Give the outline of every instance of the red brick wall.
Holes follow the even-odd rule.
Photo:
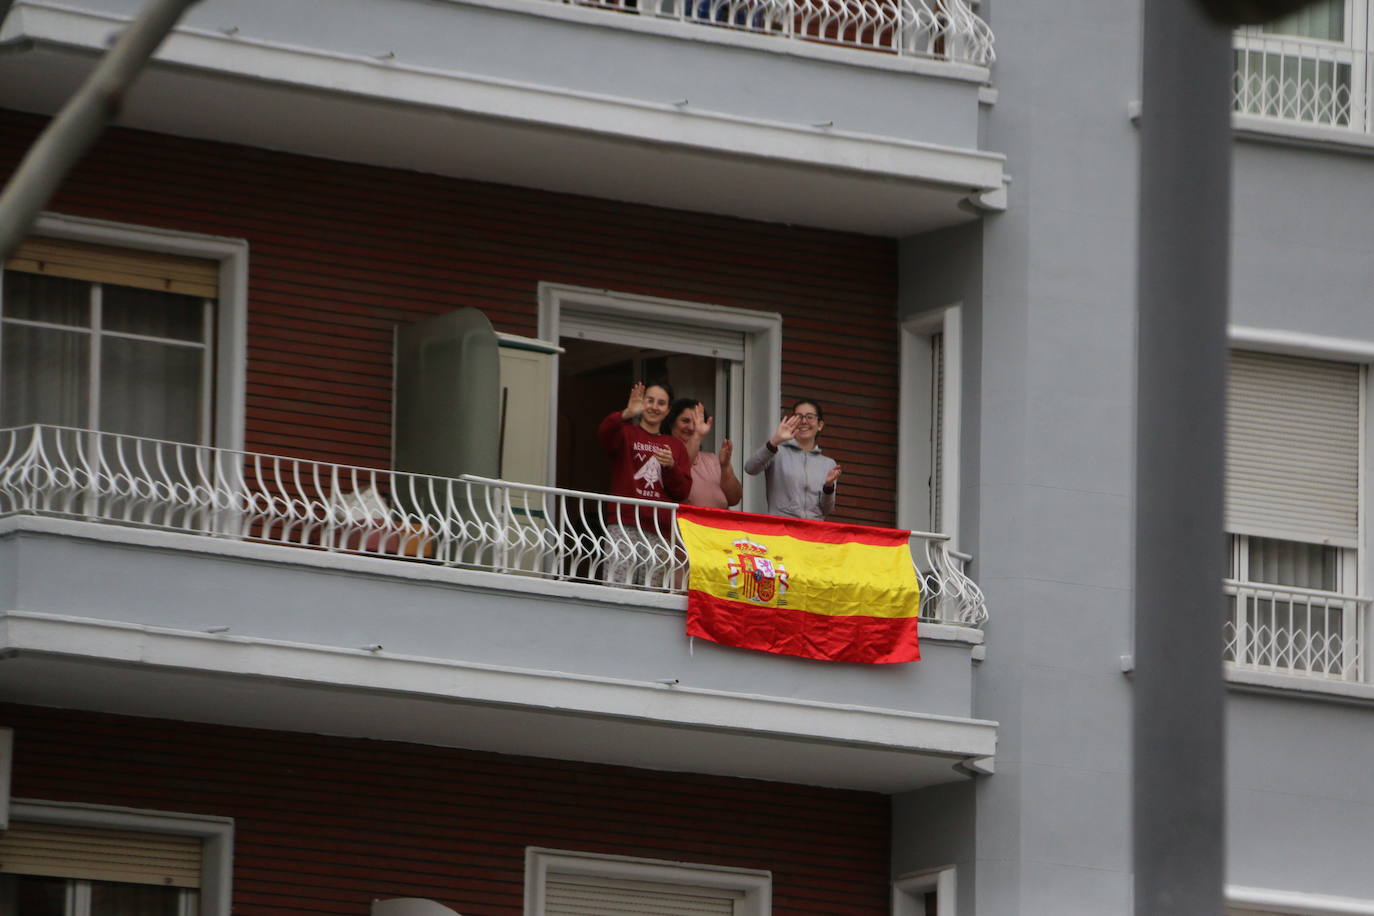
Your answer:
[[[889,808],[886,796],[757,781],[674,774],[423,746],[0,705],[0,724],[15,728],[13,793],[16,798],[91,803],[234,817],[234,912],[239,916],[258,914],[364,914],[375,897],[416,896],[434,899],[467,916],[515,916],[522,909],[525,847],[534,846],[771,870],[775,916],[887,916]]]
[[[111,130],[70,177],[49,208],[63,213],[248,239],[251,244],[247,446],[251,450],[375,466],[389,463],[392,335],[395,325],[467,305],[483,309],[498,329],[528,335],[536,333],[536,284],[546,281],[777,312],[784,316],[783,402],[811,393],[823,399],[827,412],[826,449],[846,468],[836,520],[891,525],[894,511],[898,348],[895,322],[896,246],[893,240],[762,223],[351,164],[127,130]],[[8,173],[44,122],[39,117],[0,111],[0,175]]]

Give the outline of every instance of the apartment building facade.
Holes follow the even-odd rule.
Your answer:
[[[207,0],[191,10],[0,277],[0,702],[10,745],[8,828],[0,837],[0,900],[21,912],[365,913],[398,898],[419,913],[1041,914],[1130,912],[1131,616],[1132,580],[1133,319],[1140,38],[1139,3],[891,3],[461,0],[281,4]],[[1297,19],[1237,34],[1232,366],[1224,627],[1199,608],[1198,639],[1215,639],[1228,681],[1228,904],[1238,914],[1374,913],[1364,845],[1374,818],[1367,653],[1366,410],[1374,325],[1361,299],[1368,283],[1368,22],[1361,0],[1329,0]],[[872,667],[765,655],[686,638],[681,577],[608,582],[604,464],[591,433],[636,378],[660,376],[707,403],[741,465],[798,397],[824,404],[823,449],[843,466],[834,521],[909,528],[925,591],[919,663]],[[137,5],[123,0],[16,0],[0,28],[0,158],[7,173]],[[499,359],[503,409],[495,426],[468,425],[466,359],[476,339]],[[762,508],[762,486],[746,477],[745,507]]]

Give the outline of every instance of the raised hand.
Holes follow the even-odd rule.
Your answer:
[[[842,470],[840,466],[836,465],[829,470],[826,476],[824,485],[828,487],[833,487],[841,474]]]
[[[701,403],[697,403],[693,409],[694,423],[694,432],[695,438],[699,441],[703,439],[709,434],[713,424],[713,418],[706,418],[704,407]]]
[[[730,439],[724,439],[720,445],[718,453],[719,462],[723,470],[730,466],[731,459],[733,452],[733,445]]]
[[[784,442],[795,439],[796,428],[800,421],[798,417],[794,415],[789,415],[781,420],[769,441],[776,447]]]
[[[644,397],[645,391],[645,385],[641,382],[636,382],[631,389],[627,405],[622,412],[622,419],[631,420],[641,415],[645,407]]]

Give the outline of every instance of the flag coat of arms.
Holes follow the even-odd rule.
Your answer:
[[[678,508],[678,529],[689,560],[687,634],[727,645],[823,660],[877,663],[918,661],[919,582],[911,558],[908,531],[776,517],[683,505]]]

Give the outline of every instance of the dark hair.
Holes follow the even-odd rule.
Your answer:
[[[664,434],[671,435],[676,421],[683,412],[694,408],[701,403],[698,399],[684,397],[673,400],[663,422],[660,432]]]
[[[646,383],[644,386],[645,393],[647,394],[648,389],[654,387],[659,387],[665,391],[670,402],[674,401],[674,392],[672,386],[665,380],[656,380]]]
[[[817,420],[824,422],[823,410],[821,405],[817,400],[807,397],[796,399],[790,411],[795,414],[798,407],[804,404],[809,404],[813,406],[817,415]]]

